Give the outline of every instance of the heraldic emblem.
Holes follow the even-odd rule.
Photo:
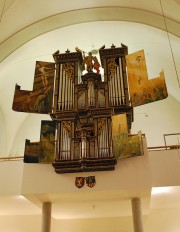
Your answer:
[[[90,177],[86,177],[86,182],[87,186],[92,188],[92,186],[93,188],[96,183],[95,176],[88,176]]]
[[[75,182],[75,186],[78,188],[82,188],[84,185],[86,179],[86,184],[87,186],[92,188],[93,187],[94,187],[96,183],[95,176],[91,176],[87,177],[76,177]]]
[[[75,182],[76,187],[81,188],[84,186],[85,181],[85,177],[76,177]]]

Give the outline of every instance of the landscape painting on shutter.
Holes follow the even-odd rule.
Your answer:
[[[128,158],[130,157],[143,155],[142,142],[142,138],[141,133],[139,133],[136,135],[129,135],[128,130],[127,122],[127,118],[126,114],[121,114],[113,116],[112,117],[112,130],[113,148],[114,156],[121,159],[124,158]]]
[[[24,162],[29,163],[51,163],[54,161],[55,147],[55,135],[56,123],[53,121],[42,120],[41,123],[41,127],[40,142],[30,142],[30,140],[26,140],[25,147],[24,158]]]
[[[54,76],[55,72],[55,65],[54,63],[38,61],[36,62],[35,71],[33,89],[33,91],[21,90],[21,87],[18,85],[16,85],[15,90],[13,105],[13,110],[20,112],[38,113],[47,114],[51,113],[52,110],[53,98]]]
[[[162,71],[160,72],[160,76],[153,79],[148,80],[148,76],[145,58],[144,51],[143,50],[127,55],[126,58],[128,74],[129,89],[131,102],[131,103],[133,107],[157,101],[167,98],[168,95],[165,81],[164,72]]]

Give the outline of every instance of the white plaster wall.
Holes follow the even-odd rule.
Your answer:
[[[95,219],[73,220],[58,220],[52,219],[51,224],[51,231],[54,232],[64,231],[65,232],[72,232],[77,231],[82,232],[86,231],[87,232],[96,232],[97,230],[100,232],[117,232],[121,231],[126,232],[133,232],[133,226],[132,217],[119,217],[117,218],[109,218]],[[180,209],[174,208],[175,209],[152,210],[149,215],[148,215],[143,218],[144,226],[144,231],[147,232],[157,231],[170,232],[179,232],[179,219]],[[1,231],[6,232],[39,232],[41,229],[41,215],[20,215],[14,216],[0,216],[0,227]]]
[[[51,231],[53,232],[57,232],[61,231],[66,232],[72,232],[77,231],[82,232],[86,231],[87,232],[96,232],[97,230],[100,232],[110,232],[108,231],[117,232],[121,231],[126,232],[128,232],[133,231],[133,227],[132,218],[130,217],[121,217],[119,218],[92,219],[76,220],[56,220],[52,218],[51,225]],[[17,216],[4,216],[0,217],[0,227],[3,232],[40,232],[41,230],[41,216],[39,215],[19,215]]]
[[[132,133],[137,133],[137,131],[141,130],[146,136],[147,141],[147,145],[148,147],[157,146],[165,146],[164,139],[163,135],[166,134],[176,133],[180,133],[180,106],[179,102],[170,95],[166,99],[156,102],[145,105],[139,106],[134,108],[134,121],[132,125]],[[174,142],[173,146],[177,144],[177,140],[175,136],[173,143]]]
[[[153,187],[166,186],[179,186],[180,184],[180,150],[174,149],[173,150],[153,151],[149,151],[148,155],[150,168],[151,172],[151,177],[152,185]]]
[[[0,164],[0,195],[17,195],[21,194],[22,181],[23,169],[23,165],[24,167],[23,161],[15,160],[13,161],[1,161]]]
[[[15,215],[11,216],[1,216],[0,219],[0,230],[4,232],[40,232],[41,230],[41,215]]]
[[[6,152],[6,139],[7,139],[6,135],[5,122],[3,113],[0,107],[0,157],[3,156],[1,157],[5,157],[7,153]]]
[[[176,207],[178,208],[171,208],[151,210],[149,215],[144,222],[144,231],[147,232],[153,232],[151,231],[158,232],[162,232],[160,231],[167,232],[179,232],[179,228],[180,224],[179,219],[180,212],[180,208]]]

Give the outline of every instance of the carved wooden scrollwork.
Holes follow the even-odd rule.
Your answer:
[[[63,66],[63,71],[65,71],[67,77],[71,79],[72,80],[73,80],[74,74],[74,63],[65,63],[61,66]]]
[[[69,121],[64,121],[62,124],[63,127],[68,134],[69,135],[71,135],[71,122]]]
[[[116,58],[111,58],[107,60],[108,66],[108,75],[109,79],[114,77],[116,72],[117,65],[115,59]]]
[[[101,132],[105,126],[106,124],[106,119],[104,118],[102,118],[98,120],[98,134],[101,133]]]

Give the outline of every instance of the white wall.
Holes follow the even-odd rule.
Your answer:
[[[5,125],[6,125],[5,122],[3,113],[0,107],[0,158],[1,156],[4,157],[6,156],[6,138],[7,140]]]
[[[165,186],[179,186],[180,184],[180,150],[174,149],[173,150],[153,151],[149,151],[148,154],[149,162],[151,173],[152,186],[154,187]]]
[[[22,183],[23,167],[24,166],[23,161],[15,160],[13,161],[1,161],[0,164],[0,195],[17,195],[21,194]]]
[[[174,99],[170,94],[168,98],[157,102],[146,104],[148,105],[139,106],[134,108],[134,121],[132,127],[132,133],[135,133],[140,130],[144,133],[145,133],[147,141],[147,145],[148,147],[157,146],[164,146],[164,139],[163,134],[178,133],[180,133],[180,105],[178,101]],[[173,145],[177,144],[177,140],[178,139],[174,138],[174,143]]]

